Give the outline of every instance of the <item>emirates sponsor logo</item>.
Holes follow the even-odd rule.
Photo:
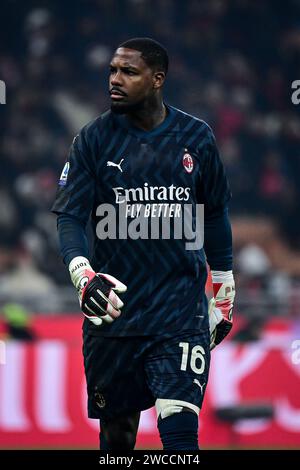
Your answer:
[[[163,186],[150,186],[146,181],[142,187],[132,188],[128,188],[118,187],[112,188],[115,194],[117,204],[121,204],[125,202],[129,203],[130,202],[171,201],[185,202],[189,200],[190,196],[191,188],[189,187],[182,187],[173,185],[173,184],[167,187]]]

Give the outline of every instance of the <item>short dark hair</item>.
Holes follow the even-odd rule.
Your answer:
[[[169,62],[168,55],[166,49],[158,42],[150,38],[133,38],[124,42],[117,47],[127,48],[139,51],[142,53],[141,56],[148,66],[152,69],[158,71],[162,71],[166,74],[168,70],[168,66]]]

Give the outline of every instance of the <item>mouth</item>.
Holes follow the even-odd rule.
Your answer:
[[[119,100],[117,101],[124,99],[126,96],[126,94],[116,89],[112,89],[110,92],[111,99],[114,100]]]

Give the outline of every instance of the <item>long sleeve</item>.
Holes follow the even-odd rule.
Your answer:
[[[57,220],[57,225],[59,241],[60,252],[64,262],[67,267],[73,258],[79,256],[83,256],[88,258],[89,254],[88,242],[84,224],[78,219],[68,214],[59,214]]]
[[[86,225],[93,207],[95,192],[95,178],[96,172],[94,163],[86,139],[84,129],[75,137],[70,149],[69,155],[66,161],[58,183],[58,187],[55,200],[51,210],[56,214],[68,214],[74,217]]]
[[[211,270],[224,271],[232,270],[232,236],[231,225],[229,219],[227,206],[218,209],[212,212],[205,218],[204,233],[204,248],[208,263]]]

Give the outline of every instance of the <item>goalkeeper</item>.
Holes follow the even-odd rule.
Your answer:
[[[227,205],[231,196],[224,168],[210,127],[203,121],[171,106],[163,100],[162,90],[168,69],[168,54],[160,44],[150,38],[135,38],[120,45],[111,60],[109,87],[112,108],[84,127],[75,138],[59,180],[58,192],[52,209],[58,216],[58,229],[61,254],[78,294],[81,309],[85,317],[83,324],[83,352],[88,395],[88,416],[100,420],[100,450],[129,450],[134,448],[141,411],[155,405],[160,436],[164,450],[198,450],[198,418],[207,385],[211,350],[226,337],[232,326],[232,311],[235,291],[232,270],[232,241]],[[169,213],[171,218],[188,203],[192,208],[204,203],[204,249],[186,250],[186,240],[173,236],[165,237],[161,230],[147,239],[120,232],[119,212],[126,204],[134,209],[143,204],[177,208]],[[214,296],[209,308],[205,294],[208,261],[212,272]],[[88,243],[86,229],[88,223],[94,236],[93,243]],[[139,227],[135,217],[130,215],[131,227]],[[153,209],[152,220],[158,214]]]

